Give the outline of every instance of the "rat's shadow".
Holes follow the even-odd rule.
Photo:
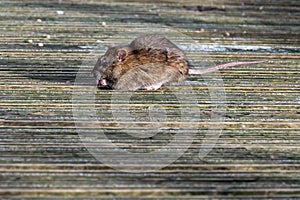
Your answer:
[[[18,76],[50,82],[68,83],[72,83],[75,81],[76,77],[79,67],[82,63],[82,61],[66,60],[46,60],[28,59],[18,58],[16,59],[0,60],[0,65],[7,67],[8,73],[14,76]]]

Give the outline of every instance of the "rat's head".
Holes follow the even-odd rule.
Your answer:
[[[111,83],[106,79],[111,79],[112,77],[113,70],[119,63],[124,61],[125,57],[128,55],[129,49],[128,47],[122,47],[110,46],[104,55],[99,58],[92,72],[93,75],[96,80],[97,85],[100,87],[111,87]]]

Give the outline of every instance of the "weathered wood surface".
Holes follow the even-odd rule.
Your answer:
[[[182,199],[215,198],[300,198],[300,80],[299,69],[300,47],[300,2],[284,0],[272,1],[249,0],[237,1],[208,1],[204,0],[172,1],[163,0],[144,3],[138,0],[128,1],[93,1],[89,0],[57,1],[29,1],[2,0],[0,10],[0,52],[0,89],[0,152],[0,191],[1,199],[10,198],[32,199],[37,198],[78,199],[99,198],[103,199],[126,198],[130,199],[145,197],[156,199],[178,198]],[[133,173],[121,172],[103,164],[92,156],[81,140],[76,130],[72,109],[72,91],[81,87],[73,84],[79,68],[90,70],[95,59],[95,51],[102,54],[109,43],[124,43],[143,33],[153,32],[153,30],[168,35],[172,41],[187,50],[187,54],[193,66],[200,67],[203,62],[219,63],[228,61],[258,59],[267,59],[271,62],[253,66],[241,66],[221,71],[225,89],[227,107],[224,129],[212,151],[202,161],[197,157],[200,145],[207,128],[211,109],[207,87],[200,76],[192,76],[188,78],[197,92],[196,99],[201,112],[199,121],[186,126],[191,130],[197,129],[195,141],[182,157],[175,162],[157,172]],[[176,109],[179,103],[169,91],[175,91],[179,94],[185,95],[186,84],[153,92],[138,92],[129,104],[121,99],[115,103],[120,106],[129,107],[137,119],[145,117],[143,112],[150,103],[166,110],[169,121],[166,126],[177,128],[180,120],[180,114]],[[158,135],[156,140],[141,142],[129,139],[114,127],[114,119],[107,110],[111,103],[111,91],[97,91],[96,102],[98,113],[108,116],[106,121],[102,121],[111,140],[120,145],[139,150],[157,149],[169,136],[164,134]],[[143,122],[134,120],[134,124]]]

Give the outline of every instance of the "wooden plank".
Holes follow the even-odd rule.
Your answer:
[[[279,198],[283,199],[300,198],[300,112],[300,82],[299,63],[300,53],[299,40],[300,5],[298,1],[279,0],[275,1],[216,1],[197,0],[179,1],[166,0],[145,2],[138,0],[119,1],[113,0],[34,1],[4,0],[0,2],[0,152],[0,191],[1,199],[21,198],[26,199],[42,198],[49,199],[143,199],[216,199]],[[126,44],[136,36],[150,32],[158,32],[165,35],[185,50],[193,67],[202,67],[212,64],[240,60],[269,59],[268,63],[249,66],[241,66],[221,71],[219,77],[223,80],[226,97],[226,110],[224,122],[210,122],[211,113],[215,99],[209,92],[218,92],[219,88],[204,81],[216,78],[216,74],[188,77],[188,84],[163,88],[156,92],[134,92],[130,102],[126,99],[112,99],[112,95],[120,95],[124,93],[105,90],[97,90],[91,85],[79,86],[74,83],[79,68],[90,71],[98,56],[104,52],[109,44]],[[144,152],[161,149],[177,132],[181,134],[178,138],[183,143],[175,147],[182,150],[187,135],[196,133],[194,141],[180,158],[163,168],[153,172],[133,173],[119,171],[96,159],[88,145],[94,142],[85,143],[75,124],[73,108],[79,105],[72,101],[73,91],[96,91],[95,103],[87,101],[81,106],[92,107],[96,104],[97,112],[101,119],[92,122],[91,133],[102,129],[113,143],[129,151]],[[146,132],[151,128],[156,129],[157,122],[146,119],[153,106],[161,116],[160,133],[152,137],[144,139],[130,137],[121,129]],[[207,128],[213,125],[217,127],[223,126],[223,134],[207,136]],[[181,102],[179,97],[187,96],[191,87],[194,92],[189,102],[198,102],[189,107],[187,103]],[[187,112],[182,120],[181,108],[199,110],[199,119],[195,120],[194,112]],[[122,160],[123,156],[112,153],[113,147],[107,147],[109,156]],[[139,167],[136,163],[124,163],[123,168],[128,169]],[[199,151],[211,151],[203,158],[199,159]],[[111,112],[118,112],[121,116],[119,122]],[[126,118],[126,112],[131,112],[132,120]],[[214,141],[214,149],[209,149]]]

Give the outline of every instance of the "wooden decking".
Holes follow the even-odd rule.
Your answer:
[[[176,1],[163,0],[147,2],[137,0],[125,1],[74,0],[70,1],[2,0],[0,4],[0,149],[0,199],[20,198],[25,199],[43,198],[48,199],[139,199],[143,197],[150,199],[202,199],[300,198],[300,64],[300,2],[285,0],[272,1],[252,0],[234,1],[228,0],[216,1],[198,0]],[[102,54],[110,43],[121,44],[127,43],[137,36],[146,33],[161,33],[185,50],[193,67],[202,67],[210,64],[241,60],[268,59],[268,63],[236,67],[223,70],[218,74],[211,74],[203,77],[194,75],[189,77],[186,84],[163,88],[157,91],[128,93],[99,90],[87,82],[85,87],[77,72],[88,72],[92,69],[98,55]],[[152,172],[139,171],[139,163],[112,152],[113,148],[109,146],[104,158],[118,159],[115,167],[96,157],[92,144],[102,144],[97,141],[86,141],[88,135],[77,127],[83,124],[88,127],[94,137],[98,132],[104,132],[116,148],[122,148],[131,153],[148,153],[166,146],[179,133],[179,142],[172,153],[182,149],[186,152],[178,159],[162,168]],[[160,133],[145,139],[136,139],[126,133],[132,129],[136,133],[148,133],[151,128]],[[89,110],[95,111],[97,119],[82,124],[76,108],[86,116]],[[219,102],[222,113],[221,120],[212,120],[212,110]],[[87,90],[95,99],[87,99],[86,105],[77,99],[78,95],[84,95]],[[186,137],[193,133],[194,142],[185,150]],[[216,128],[216,134],[208,135],[208,128]],[[208,80],[221,80],[222,85],[216,85]],[[207,151],[207,155],[199,159],[199,153]],[[156,119],[149,122],[149,114]],[[223,128],[222,134],[218,134],[219,128]],[[132,174],[128,169],[134,169]]]

